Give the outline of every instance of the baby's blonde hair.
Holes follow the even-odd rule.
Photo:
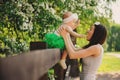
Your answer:
[[[69,17],[74,13],[67,11],[69,12],[66,12],[64,13],[62,18],[64,19]]]

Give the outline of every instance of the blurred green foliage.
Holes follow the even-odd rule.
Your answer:
[[[120,42],[120,39],[119,41],[120,37],[120,24],[115,24],[111,26],[109,30],[109,33],[107,42],[109,45],[107,49],[109,50],[107,51],[120,51],[120,44],[119,46]]]
[[[111,15],[111,10],[108,4],[109,4],[115,0],[111,0],[103,1],[104,3],[102,4],[99,0],[9,0],[0,5],[0,40],[4,45],[5,46],[1,48],[6,48],[10,50],[9,52],[12,53],[21,53],[29,50],[29,43],[32,41],[42,41],[44,37],[45,33],[53,31],[62,23],[62,16],[63,12],[67,11],[71,11],[78,14],[81,21],[80,23],[81,23],[77,29],[77,32],[80,33],[85,34],[87,30],[94,22],[98,21],[100,22],[107,27],[108,30],[111,29],[110,21]],[[83,46],[88,43],[87,42],[86,40],[77,39],[77,43],[79,46]],[[107,42],[105,46],[107,51],[107,45],[109,46],[110,41]],[[102,8],[102,12],[100,11]]]

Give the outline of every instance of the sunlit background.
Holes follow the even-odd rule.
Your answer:
[[[112,9],[112,13],[113,13],[112,17],[115,22],[120,24],[120,0],[116,0],[116,2],[112,3],[111,7]]]

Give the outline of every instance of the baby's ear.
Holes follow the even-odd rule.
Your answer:
[[[80,20],[77,20],[75,24],[75,26],[78,26],[80,24]]]
[[[77,22],[78,25],[80,22],[80,20],[75,21]]]

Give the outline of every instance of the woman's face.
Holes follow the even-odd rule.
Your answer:
[[[95,26],[93,26],[90,28],[91,29],[87,31],[87,36],[86,37],[89,42],[90,40],[91,39],[95,29]]]

